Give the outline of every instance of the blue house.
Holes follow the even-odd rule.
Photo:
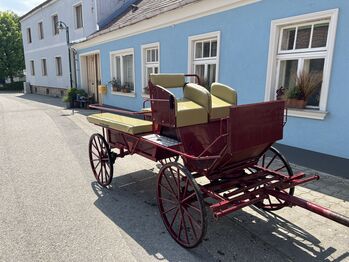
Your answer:
[[[174,73],[178,72],[198,74],[207,86],[215,81],[229,85],[237,91],[239,104],[252,103],[277,99],[277,94],[280,90],[289,89],[295,86],[296,76],[315,74],[322,79],[317,89],[309,98],[305,107],[301,109],[288,108],[288,121],[285,127],[284,137],[279,146],[291,155],[291,160],[309,166],[315,164],[317,168],[332,172],[334,166],[339,175],[349,176],[344,169],[344,165],[349,163],[349,109],[346,105],[349,97],[349,89],[346,80],[349,67],[348,29],[349,21],[349,2],[342,0],[306,0],[300,1],[278,0],[175,0],[161,1],[143,0],[141,1],[127,1],[128,5],[117,11],[101,25],[99,30],[84,41],[73,46],[77,53],[77,75],[79,87],[87,90],[98,98],[96,87],[99,83],[105,84],[114,79],[114,85],[108,83],[108,92],[103,98],[103,103],[122,108],[140,111],[144,99],[147,95],[147,80],[150,73]]]

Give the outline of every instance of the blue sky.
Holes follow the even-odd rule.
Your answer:
[[[0,0],[0,11],[5,11],[9,10],[14,12],[20,16],[24,14],[32,9],[36,6],[45,1],[43,0]]]

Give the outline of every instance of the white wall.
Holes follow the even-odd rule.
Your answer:
[[[57,35],[53,35],[52,15],[57,14],[58,20],[64,22],[69,26],[70,36],[70,41],[77,41],[86,37],[96,31],[96,19],[97,17],[95,0],[55,0],[26,17],[21,22],[25,59],[27,74],[27,81],[33,85],[65,88],[70,86],[69,75],[69,66],[67,53],[66,34],[64,30]],[[83,14],[83,28],[76,29],[74,5],[82,2]],[[55,61],[55,56],[61,56],[62,60],[63,76],[56,77]],[[47,76],[42,76],[41,69],[41,58],[47,58]],[[38,23],[43,21],[44,35],[44,39],[39,40]],[[34,60],[35,66],[35,76],[31,76],[30,64],[29,60]],[[27,43],[27,28],[31,27],[32,43]]]

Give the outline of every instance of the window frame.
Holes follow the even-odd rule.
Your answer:
[[[32,43],[32,38],[31,29],[29,26],[27,29],[27,43],[30,44]]]
[[[39,40],[43,40],[44,38],[44,27],[43,22],[42,20],[38,22],[38,34]]]
[[[75,27],[75,30],[80,30],[84,28],[83,10],[83,3],[81,2],[79,2],[75,4],[74,3],[73,7]],[[81,27],[78,27],[78,22],[77,9],[80,5],[81,7]]]
[[[135,70],[135,61],[134,48],[127,48],[129,49],[124,49],[120,50],[112,51],[109,53],[110,61],[110,76],[112,80],[113,78],[117,76],[115,75],[116,63],[115,59],[118,55],[121,59],[120,60],[120,64],[121,84],[125,83],[124,82],[123,65],[123,60],[121,57],[128,55],[132,55],[132,67],[133,65],[132,71],[134,90],[129,93],[125,93],[121,92],[113,91],[113,87],[111,85],[111,94],[115,95],[124,96],[135,97],[136,95],[136,91]]]
[[[31,76],[35,76],[35,64],[34,60],[30,60],[29,63],[30,61],[30,68]]]
[[[279,77],[279,61],[283,58],[308,59],[315,58],[319,58],[319,55],[324,55],[325,60],[323,72],[323,78],[319,106],[319,110],[305,109],[301,110],[297,109],[288,109],[288,115],[291,116],[300,117],[323,120],[326,116],[327,110],[329,87],[331,72],[335,41],[337,28],[338,14],[338,9],[332,9],[323,11],[274,20],[271,22],[269,46],[268,62],[265,93],[265,101],[275,100],[275,93]],[[286,28],[305,25],[311,23],[316,23],[322,20],[324,21],[329,20],[329,25],[327,39],[327,44],[326,48],[318,48],[306,49],[306,54],[304,54],[304,49],[298,49],[296,52],[284,54],[283,53],[279,54],[281,44],[282,30]],[[298,67],[297,71],[301,69]]]
[[[61,77],[63,76],[63,72],[62,57],[60,56],[55,56],[55,63],[56,75],[57,77]],[[59,57],[60,61],[60,67],[59,69],[58,64],[57,62]]]
[[[147,94],[144,92],[144,88],[147,86],[146,79],[147,72],[147,68],[152,67],[152,68],[157,67],[158,67],[158,73],[160,73],[160,44],[159,42],[155,42],[153,43],[145,44],[141,46],[142,64],[142,96],[145,97],[149,97],[149,94]],[[156,49],[158,50],[158,61],[156,62],[147,62],[147,50],[151,49],[149,50]]]
[[[59,35],[60,31],[59,33],[59,29],[58,29],[54,20],[54,17],[57,17],[57,23],[59,22],[59,18],[57,13],[56,13],[52,15],[51,14],[52,29],[52,33],[54,37]]]
[[[47,61],[46,57],[42,57],[44,58],[41,58],[41,70],[42,76],[46,76],[48,75],[47,72]]]
[[[218,82],[219,77],[220,59],[220,44],[221,32],[219,31],[213,31],[215,32],[211,32],[203,34],[191,36],[188,37],[188,71],[189,73],[194,74],[195,70],[195,65],[202,64],[206,65],[210,64],[214,64],[211,62],[215,61],[216,67],[215,81]],[[195,43],[199,41],[212,40],[214,39],[215,37],[217,41],[217,45],[216,58],[214,59],[210,58],[212,57],[206,58],[195,59]]]

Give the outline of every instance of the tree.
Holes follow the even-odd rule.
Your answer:
[[[22,75],[22,72],[25,67],[24,62],[24,58],[21,31],[19,17],[15,13],[8,11],[4,12],[0,12],[0,79],[5,79],[9,77],[13,83],[13,77],[17,76]]]

